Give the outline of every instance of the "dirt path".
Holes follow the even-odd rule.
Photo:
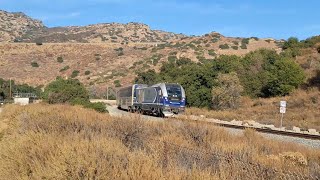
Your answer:
[[[110,115],[116,117],[122,117],[127,116],[125,117],[139,116],[143,119],[145,120],[158,121],[163,121],[164,119],[162,118],[150,116],[145,115],[141,115],[130,113],[126,111],[122,110],[120,110],[115,106],[111,106],[107,105],[107,110],[108,110]]]

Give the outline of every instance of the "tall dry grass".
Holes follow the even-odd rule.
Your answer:
[[[236,120],[246,121],[253,120],[257,122],[268,124],[273,124],[280,127],[280,121],[281,115],[279,111],[279,105],[281,100],[287,101],[287,110],[284,117],[283,125],[289,129],[295,126],[302,128],[302,130],[306,130],[310,128],[316,129],[320,132],[320,92],[316,89],[312,89],[307,91],[298,90],[289,96],[284,97],[280,97],[265,99],[251,99],[247,97],[243,97],[241,101],[241,105],[239,109],[233,110],[216,111],[212,110],[195,108],[188,108],[186,114],[187,115],[204,115],[209,118],[213,118],[230,121],[235,119]]]
[[[262,138],[252,130],[246,130],[243,136],[234,136],[229,134],[221,128],[196,123],[176,121],[172,119],[158,122],[148,122],[141,120],[138,115],[130,118],[115,118],[86,109],[64,105],[36,104],[24,107],[12,105],[6,106],[0,117],[0,123],[7,125],[2,128],[3,135],[0,141],[0,179],[273,179],[288,178],[292,179],[311,178],[320,178],[320,152],[293,144],[273,141]]]

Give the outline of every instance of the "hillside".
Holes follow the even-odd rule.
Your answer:
[[[124,44],[142,42],[164,42],[174,40],[178,40],[185,36],[181,34],[177,34],[156,30],[151,30],[149,26],[139,23],[129,23],[125,24],[115,23],[108,23],[83,26],[56,27],[52,28],[48,28],[43,25],[41,21],[33,19],[22,13],[11,13],[0,10],[0,36],[1,34],[0,42],[40,42],[63,43],[71,42],[86,43],[95,43],[99,42],[110,43],[120,43]]]
[[[163,62],[170,61],[181,58],[188,58],[195,62],[202,62],[206,60],[211,60],[222,55],[234,55],[243,56],[249,52],[262,48],[273,49],[280,53],[283,41],[271,39],[261,39],[254,37],[249,38],[231,37],[226,37],[216,32],[209,33],[202,36],[188,36],[150,29],[147,25],[136,23],[121,24],[117,23],[111,23],[92,25],[80,27],[64,27],[48,28],[39,21],[31,18],[22,13],[11,13],[0,10],[0,77],[7,79],[11,78],[19,83],[27,83],[35,86],[48,84],[58,76],[67,77],[73,76],[79,79],[87,86],[93,86],[103,88],[107,86],[115,86],[115,81],[119,80],[121,85],[131,84],[137,73],[152,69],[159,70]],[[310,48],[304,50],[302,54],[295,59],[305,70],[308,78],[313,77],[317,72],[319,53],[314,49]]]
[[[47,28],[39,21],[31,18],[21,13],[9,13],[4,11],[0,11],[0,18],[3,20],[0,22],[2,38],[0,45],[0,77],[7,79],[11,78],[19,83],[27,83],[33,85],[45,85],[56,78],[55,76],[70,77],[74,70],[78,78],[87,85],[95,85],[101,87],[108,85],[112,87],[115,80],[120,80],[122,85],[131,84],[136,73],[150,69],[158,70],[161,66],[161,62],[167,61],[173,58],[189,58],[193,61],[200,62],[204,59],[212,59],[220,55],[226,54],[243,55],[251,51],[261,48],[276,49],[278,52],[282,50],[278,47],[281,42],[271,39],[245,38],[238,38],[226,37],[216,32],[211,33],[203,36],[187,36],[156,30],[151,30],[149,26],[143,24],[135,23],[121,24],[117,23],[99,24],[80,27],[65,27]]]
[[[30,38],[34,38],[33,36],[34,32],[38,32],[46,28],[42,23],[41,21],[33,19],[20,12],[16,13],[11,13],[4,11],[0,11],[0,42],[13,42],[16,38],[20,37],[25,36],[30,33]]]

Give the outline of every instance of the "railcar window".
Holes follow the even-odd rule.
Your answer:
[[[167,86],[166,84],[167,94],[168,92],[168,97],[177,98],[182,98],[182,96],[181,87],[178,85],[172,85],[168,84]]]

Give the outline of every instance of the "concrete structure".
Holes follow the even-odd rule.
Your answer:
[[[301,131],[302,130],[298,127],[293,126],[292,130],[295,132],[296,132],[300,133]]]
[[[308,132],[311,134],[318,135],[319,133],[315,130],[317,129],[308,129]]]
[[[22,97],[14,97],[14,104],[23,105],[28,105],[30,102],[30,98]]]

